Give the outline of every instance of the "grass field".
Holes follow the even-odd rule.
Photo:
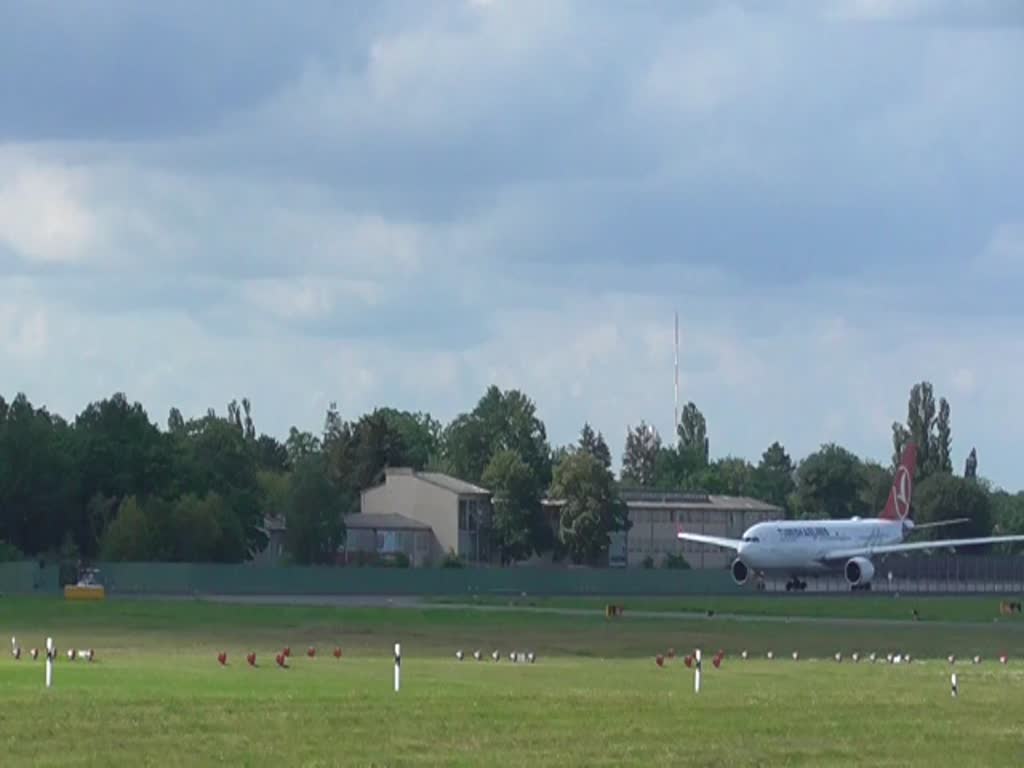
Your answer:
[[[1020,623],[856,625],[819,621],[787,623],[717,619],[623,618],[503,611],[226,605],[198,602],[111,601],[89,605],[46,599],[0,598],[0,630],[18,637],[24,657],[0,659],[0,762],[3,766],[166,765],[852,765],[1021,765],[1024,756],[1024,636]],[[652,657],[672,646],[684,653],[696,646],[729,653],[721,669],[705,666],[704,691],[694,696],[693,675],[677,660],[659,669]],[[43,662],[27,659],[28,648],[42,645],[50,633],[61,649],[95,647],[95,663],[57,661],[54,689],[43,689]],[[898,651],[932,659],[899,665],[788,659],[793,648],[803,656]],[[539,654],[535,665],[454,660],[454,650],[533,650]],[[957,664],[962,695],[950,699],[947,653],[986,655],[983,665]],[[403,687],[392,692],[393,642],[403,646]],[[277,669],[272,656],[287,644],[292,648],[291,670]],[[1002,649],[1015,659],[1005,667],[991,658]],[[248,668],[243,657],[251,649],[258,654],[258,669]],[[759,658],[742,662],[736,654],[745,647]],[[336,644],[345,650],[341,661],[327,655]],[[220,649],[230,654],[227,668],[216,663]],[[318,658],[303,655],[308,644],[318,646]],[[776,661],[763,660],[767,647],[776,651]]]
[[[1024,623],[1022,615],[1002,616],[999,611],[1000,602],[1009,599],[1020,601],[1021,597],[981,596],[957,597],[907,594],[897,597],[889,595],[813,595],[643,597],[639,598],[617,596],[589,597],[535,596],[506,597],[492,596],[471,597],[453,596],[426,598],[428,603],[442,605],[473,605],[604,611],[606,604],[623,605],[628,612],[689,613],[705,613],[710,610],[720,614],[735,614],[748,616],[977,622],[1000,621]]]

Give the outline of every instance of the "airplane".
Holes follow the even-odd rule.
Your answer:
[[[914,530],[963,522],[966,518],[915,525],[909,516],[918,446],[910,442],[904,448],[885,507],[880,517],[819,520],[781,520],[760,522],[745,530],[741,539],[736,539],[677,531],[677,538],[734,550],[737,554],[730,567],[732,578],[739,585],[745,584],[753,571],[758,575],[758,589],[763,589],[764,575],[773,572],[789,575],[786,591],[807,589],[800,577],[842,572],[852,591],[870,590],[875,570],[871,557],[891,553],[950,547],[963,547],[1013,541],[1024,541],[1024,535],[1017,535],[907,542],[906,537]]]

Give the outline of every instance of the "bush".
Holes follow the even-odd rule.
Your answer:
[[[410,557],[404,552],[399,551],[397,552],[391,553],[381,558],[381,565],[386,567],[405,568],[410,568]]]
[[[650,569],[654,568],[654,558],[650,555],[646,555],[642,562],[642,567],[646,569]]]
[[[441,562],[441,568],[465,568],[465,563],[462,558],[456,555],[453,550],[449,550]]]
[[[683,555],[679,555],[670,553],[666,555],[664,562],[664,567],[668,569],[672,569],[689,570],[691,567]]]
[[[3,541],[0,541],[0,562],[13,562],[25,560],[26,556],[15,546]]]

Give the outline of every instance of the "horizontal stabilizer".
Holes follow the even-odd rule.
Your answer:
[[[736,550],[738,550],[742,544],[742,540],[729,538],[687,533],[680,531],[677,534],[677,538],[721,547]]]
[[[962,524],[970,521],[970,518],[959,518],[957,519],[946,520],[926,523],[914,523],[908,528],[913,531],[930,528],[960,524]]]

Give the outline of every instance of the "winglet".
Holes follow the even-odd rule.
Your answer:
[[[916,468],[917,448],[916,444],[911,442],[906,445],[903,451],[900,463],[896,471],[886,506],[881,517],[886,520],[899,521],[905,520],[909,516],[913,487],[913,480]]]

